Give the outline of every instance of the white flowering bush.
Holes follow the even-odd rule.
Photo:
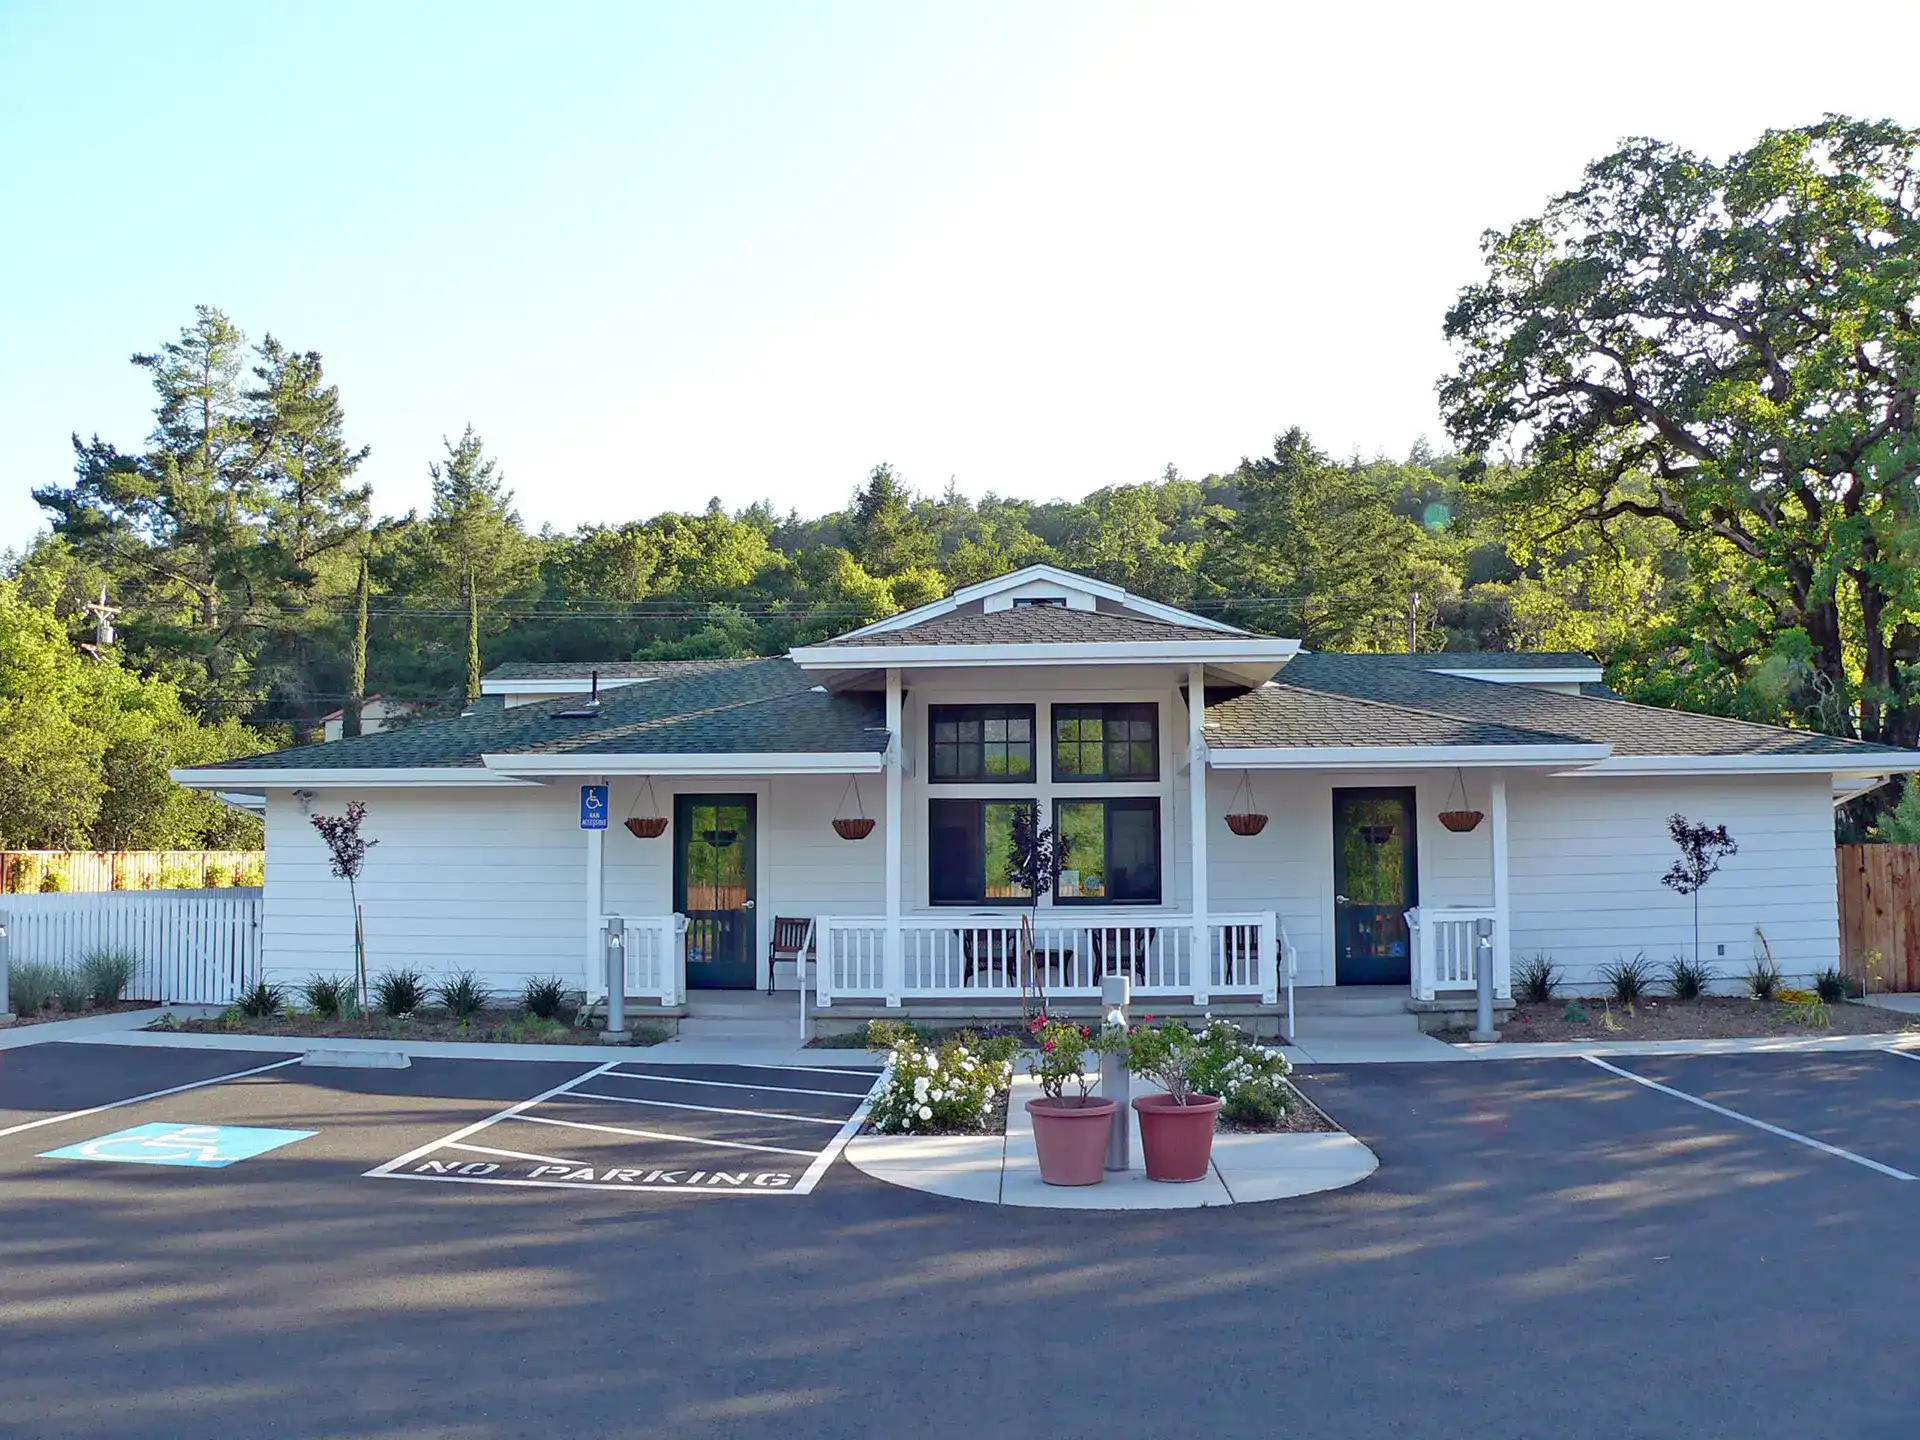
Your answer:
[[[1201,1093],[1215,1095],[1223,1101],[1221,1117],[1241,1124],[1274,1124],[1291,1109],[1293,1096],[1287,1078],[1291,1067],[1279,1049],[1261,1046],[1228,1020],[1209,1018],[1206,1028],[1195,1037],[1199,1053],[1191,1065],[1192,1086]]]
[[[991,1103],[1008,1088],[1012,1073],[1012,1040],[975,1040],[970,1044],[960,1037],[932,1045],[908,1033],[894,1036],[888,1050],[890,1072],[869,1113],[873,1128],[880,1133],[963,1133],[984,1131]]]

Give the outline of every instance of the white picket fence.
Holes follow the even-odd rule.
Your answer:
[[[95,949],[124,951],[139,963],[125,998],[189,1004],[228,1004],[260,980],[260,897],[258,890],[214,890],[0,895],[0,922],[6,929],[6,951],[11,960],[71,964]]]

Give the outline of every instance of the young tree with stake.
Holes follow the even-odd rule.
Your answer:
[[[367,851],[379,842],[363,837],[362,827],[366,814],[365,802],[352,801],[343,816],[311,815],[311,822],[322,837],[330,853],[330,867],[334,876],[347,880],[353,913],[357,984],[362,1011],[368,1008],[369,1000],[363,919],[357,900],[357,879],[361,872]]]
[[[1693,900],[1694,959],[1697,965],[1700,957],[1698,893],[1719,869],[1720,860],[1738,853],[1738,847],[1724,824],[1714,826],[1693,822],[1677,813],[1669,817],[1668,828],[1671,837],[1680,850],[1680,856],[1662,878],[1662,883]]]

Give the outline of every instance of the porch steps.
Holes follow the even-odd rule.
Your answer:
[[[1331,987],[1310,987],[1295,990],[1296,1028],[1300,1035],[1342,1040],[1403,1039],[1420,1034],[1417,1018],[1406,1009],[1407,994],[1396,988],[1377,990]]]
[[[688,1000],[686,1016],[679,1022],[678,1033],[681,1039],[720,1041],[747,1044],[796,1044],[799,1031],[798,999],[791,992],[768,997],[758,992],[695,992]]]

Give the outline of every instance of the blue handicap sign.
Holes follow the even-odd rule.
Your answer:
[[[43,1153],[39,1158],[74,1159],[221,1169],[239,1160],[249,1158],[315,1135],[314,1131],[155,1122],[127,1129],[95,1139]]]
[[[607,829],[608,787],[604,785],[581,785],[580,828],[591,830]]]

